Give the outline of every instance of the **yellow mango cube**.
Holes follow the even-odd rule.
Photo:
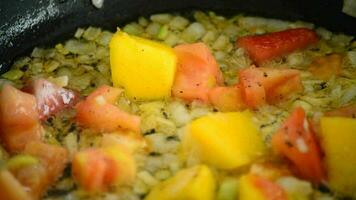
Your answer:
[[[183,139],[183,154],[186,158],[190,156],[197,157],[202,161],[221,169],[232,169],[249,164],[257,158],[265,153],[265,146],[261,134],[255,125],[252,120],[252,114],[247,111],[241,112],[215,113],[197,119],[189,124]]]
[[[160,43],[134,36],[131,36],[124,32],[118,31],[114,35],[109,44],[110,50],[110,61],[113,84],[116,87],[120,86],[125,88],[126,94],[132,99],[145,100],[160,99],[169,97],[171,94],[171,88],[175,77],[177,57],[171,48]]]
[[[174,176],[161,183],[154,187],[145,199],[146,200],[215,200],[215,194],[216,184],[214,176],[211,170],[207,166],[203,165],[199,165],[190,168],[181,170]]]
[[[356,119],[340,117],[322,117],[321,120],[321,144],[325,154],[325,162],[327,170],[329,186],[333,190],[340,193],[354,197],[356,197],[356,155],[355,151],[356,143]]]

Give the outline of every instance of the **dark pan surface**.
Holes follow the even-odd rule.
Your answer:
[[[333,31],[356,35],[356,19],[341,12],[342,6],[342,0],[105,0],[103,8],[97,9],[92,5],[90,0],[0,0],[0,72],[6,71],[15,58],[29,52],[35,46],[42,46],[52,44],[70,37],[76,28],[92,25],[107,28],[112,30],[118,25],[134,19],[139,16],[159,12],[170,11],[187,12],[194,9],[205,10],[212,10],[216,11],[220,14],[230,15],[242,12],[243,13],[283,19],[308,21],[327,28]]]

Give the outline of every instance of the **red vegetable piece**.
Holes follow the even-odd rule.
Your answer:
[[[68,162],[68,154],[65,148],[58,146],[51,145],[40,142],[35,141],[27,144],[25,148],[23,153],[30,155],[38,159],[39,161],[38,163],[20,167],[19,168],[11,169],[11,172],[16,178],[26,189],[29,195],[31,195],[32,199],[40,199],[45,193],[50,186],[54,184],[57,179],[61,176],[65,167]]]
[[[233,86],[229,87],[216,87],[210,90],[209,93],[209,99],[212,105],[216,108],[221,111],[236,111],[244,109],[246,107],[242,98],[239,87],[237,86]]]
[[[322,163],[322,156],[320,148],[318,143],[306,117],[303,109],[299,107],[293,111],[290,117],[286,120],[280,129],[273,135],[272,142],[272,146],[275,151],[283,156],[290,161],[292,167],[295,171],[296,174],[302,178],[309,180],[316,184],[321,183],[322,179],[324,181],[326,176],[324,167]]]
[[[291,93],[298,91],[302,89],[302,85],[300,79],[300,75],[298,70],[288,69],[278,69],[263,67],[259,67],[251,66],[240,71],[239,76],[241,92],[243,98],[246,104],[247,105],[252,108],[256,108],[266,103],[267,102],[271,104],[276,103],[286,97]]]
[[[23,92],[17,89],[10,85],[5,85],[2,90],[0,94],[0,117],[1,127],[0,138],[4,145],[7,151],[11,153],[16,153],[21,152],[25,148],[26,144],[32,141],[40,141],[42,136],[43,130],[38,119],[38,115],[35,98],[34,96]]]
[[[79,125],[101,132],[112,132],[118,130],[129,130],[137,132],[141,131],[140,130],[140,119],[138,116],[130,114],[121,110],[121,109],[114,105],[114,103],[118,97],[122,90],[107,86],[102,86],[88,96],[85,100],[78,103],[76,107],[77,112],[76,116],[76,120]]]
[[[251,175],[251,180],[254,185],[259,189],[265,198],[267,200],[286,200],[288,199],[286,194],[283,189],[278,185],[271,181],[263,177],[258,176],[254,175]]]
[[[31,93],[35,95],[39,112],[39,116],[42,121],[66,108],[73,106],[78,102],[79,98],[79,94],[71,90],[60,87],[44,79],[37,79],[31,83],[28,87],[24,88],[24,91]]]
[[[193,44],[185,44],[176,46],[174,50],[178,58],[178,67],[175,79],[172,90],[173,96],[180,98],[186,101],[190,102],[194,100],[199,100],[206,103],[209,101],[208,94],[209,90],[214,87],[223,83],[222,74],[215,60],[208,47],[203,43],[197,43]]]
[[[270,33],[262,35],[251,36],[247,36],[240,38],[238,38],[237,43],[238,46],[244,48],[252,60],[258,64],[260,64],[268,60],[283,56],[297,50],[306,48],[307,47],[318,42],[318,36],[313,30],[305,28],[298,28],[294,29],[290,29],[278,32]]]

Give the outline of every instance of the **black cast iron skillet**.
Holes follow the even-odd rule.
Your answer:
[[[139,16],[160,12],[187,12],[195,9],[216,11],[220,14],[230,15],[238,13],[242,13],[282,19],[308,21],[327,28],[333,31],[356,35],[356,19],[341,12],[343,0],[105,0],[104,5],[101,9],[97,9],[91,4],[91,0],[0,0],[0,73],[6,71],[12,63],[14,59],[29,52],[35,46],[43,46],[52,44],[70,37],[76,28],[92,25],[114,30],[116,26],[134,19]]]

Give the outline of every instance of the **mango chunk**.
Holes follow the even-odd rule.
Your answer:
[[[354,197],[356,197],[356,155],[355,151],[356,143],[356,119],[340,117],[322,117],[321,120],[321,144],[324,151],[325,157],[325,162],[327,170],[329,186],[333,190],[340,193]]]
[[[249,164],[257,158],[265,153],[265,146],[263,142],[262,137],[252,120],[252,114],[247,111],[239,112],[215,113],[199,118],[190,123],[184,136],[183,141],[183,154],[188,158],[191,156],[196,157],[200,160],[221,169],[232,169]]]
[[[215,200],[215,195],[216,183],[212,172],[207,166],[203,165],[199,165],[190,168],[181,170],[174,176],[161,183],[154,187],[145,199],[146,200]]]
[[[123,32],[119,31],[114,35],[109,44],[110,50],[110,59],[112,78],[114,86],[116,87],[120,86],[125,88],[126,93],[131,99],[145,100],[160,99],[169,97],[171,94],[171,88],[175,77],[177,57],[171,48],[160,43],[141,38],[135,36],[131,36]]]

